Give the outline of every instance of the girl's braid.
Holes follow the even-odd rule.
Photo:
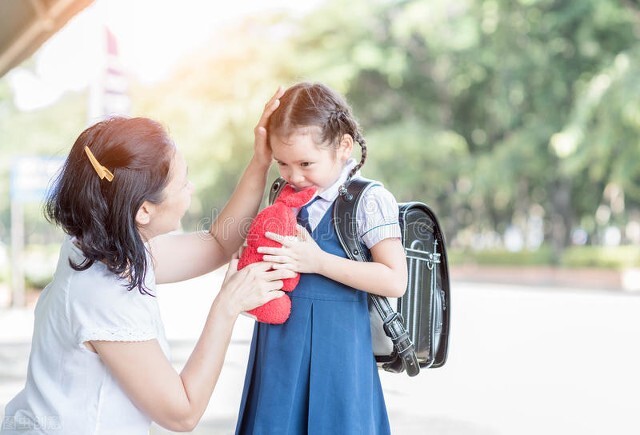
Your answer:
[[[351,179],[355,174],[364,164],[366,160],[367,154],[367,149],[366,142],[363,136],[357,129],[355,134],[354,141],[360,145],[361,149],[361,160],[350,172],[348,179]]]
[[[345,111],[343,110],[337,110],[338,118],[344,122],[345,132],[351,135],[354,141],[360,145],[361,149],[361,160],[349,173],[348,179],[349,181],[365,163],[367,155],[367,149],[366,142],[363,136],[357,121],[353,116],[350,110]]]

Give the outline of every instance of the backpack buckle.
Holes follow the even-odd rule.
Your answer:
[[[339,195],[343,197],[347,202],[351,202],[353,199],[353,194],[349,193],[346,187],[346,183],[339,187]]]
[[[404,320],[401,314],[395,311],[384,320],[383,321],[383,327],[387,335],[395,342],[396,339],[400,338],[401,335],[398,335],[398,331],[393,328],[392,324],[399,322],[404,330]]]

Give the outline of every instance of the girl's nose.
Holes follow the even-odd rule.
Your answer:
[[[293,184],[298,184],[304,181],[304,177],[301,173],[297,172],[292,172],[290,179]]]

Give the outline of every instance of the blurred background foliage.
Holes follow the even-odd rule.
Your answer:
[[[640,7],[636,0],[412,0],[328,1],[307,15],[295,17],[280,13],[254,15],[216,38],[210,45],[185,57],[171,79],[152,86],[132,83],[133,115],[153,117],[164,124],[187,157],[196,191],[192,208],[182,224],[189,230],[207,226],[228,198],[252,151],[253,129],[264,103],[279,84],[289,85],[301,80],[323,81],[346,96],[365,131],[370,154],[363,175],[382,180],[400,201],[421,200],[433,206],[444,225],[455,263],[463,261],[621,267],[639,266],[640,222]],[[0,80],[0,176],[7,181],[12,156],[38,153],[64,155],[85,125],[86,93],[68,94],[53,107],[31,112],[16,111],[6,80]],[[46,242],[50,229],[36,207],[28,212],[27,236],[31,244]],[[7,183],[2,183],[0,195],[0,240],[8,243],[9,208]]]

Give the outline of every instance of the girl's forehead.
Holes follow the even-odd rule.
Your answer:
[[[316,159],[329,152],[329,147],[323,146],[318,144],[311,135],[296,135],[285,138],[271,137],[271,146],[274,159],[283,162],[288,162],[303,161],[309,159]]]
[[[272,137],[270,141],[272,147],[277,148],[283,148],[283,151],[289,152],[291,151],[304,149],[311,148],[315,146],[315,144],[312,137],[308,135],[294,135],[296,136],[280,137]]]

